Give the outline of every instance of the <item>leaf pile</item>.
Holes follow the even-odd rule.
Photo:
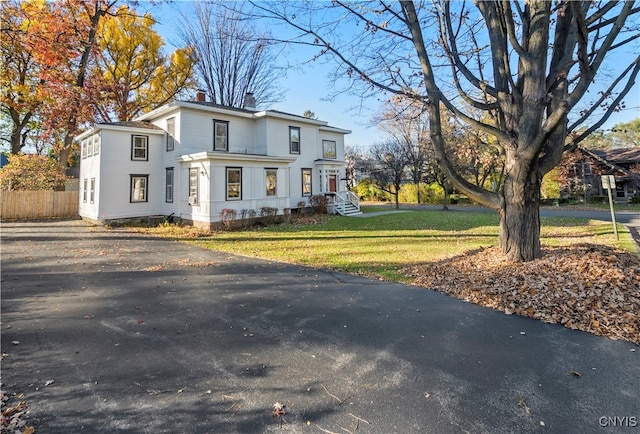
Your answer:
[[[5,434],[31,434],[35,432],[35,429],[31,426],[27,426],[27,412],[28,414],[27,403],[24,401],[19,401],[16,405],[13,401],[17,398],[21,398],[21,396],[17,396],[14,394],[10,394],[2,391],[0,400],[1,402],[0,429],[0,433]]]
[[[402,272],[412,278],[412,284],[432,288],[463,300],[513,314],[534,318],[545,322],[561,324],[568,328],[581,330],[615,339],[622,339],[640,345],[640,259],[637,255],[610,247],[592,244],[580,244],[563,247],[547,247],[543,249],[543,258],[525,263],[515,263],[506,259],[498,247],[476,250],[437,262],[420,264],[404,268]]]

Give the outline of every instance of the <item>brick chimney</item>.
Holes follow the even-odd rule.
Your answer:
[[[205,91],[201,90],[197,90],[196,95],[196,101],[199,102],[205,102],[206,100],[206,95]]]
[[[256,106],[256,101],[254,96],[252,92],[247,92],[244,98],[244,109],[255,110]]]

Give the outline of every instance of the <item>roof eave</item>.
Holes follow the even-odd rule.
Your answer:
[[[160,129],[152,128],[136,127],[120,125],[99,124],[95,124],[92,128],[76,136],[74,140],[82,140],[92,135],[97,133],[102,130],[136,132],[145,134],[149,134],[164,135],[166,132]]]
[[[178,157],[179,162],[190,162],[210,160],[226,160],[249,161],[253,162],[260,161],[272,163],[281,163],[288,164],[296,161],[297,157],[292,157],[274,156],[258,154],[248,154],[236,153],[218,152],[206,151],[204,152],[200,152],[189,154],[185,154]]]

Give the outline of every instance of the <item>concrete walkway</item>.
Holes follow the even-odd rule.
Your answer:
[[[164,239],[88,226],[80,222],[2,223],[2,388],[22,395],[29,405],[30,423],[43,433],[543,433],[637,432],[640,414],[640,350],[635,345],[499,312],[463,302],[426,289],[320,270],[213,252]],[[288,412],[281,420],[271,415],[276,401],[285,404]]]

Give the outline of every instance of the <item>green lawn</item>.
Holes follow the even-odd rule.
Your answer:
[[[498,244],[498,217],[493,213],[422,211],[406,211],[406,212],[363,218],[332,216],[325,222],[309,225],[280,225],[248,230],[223,232],[188,242],[210,249],[298,264],[330,269],[399,281],[406,279],[398,270],[410,264],[436,260],[481,247],[486,247]],[[616,243],[610,223],[578,219],[556,218],[542,218],[542,243],[548,245],[559,245],[586,242],[621,246],[635,252],[634,245],[624,227],[620,225],[621,243]]]

